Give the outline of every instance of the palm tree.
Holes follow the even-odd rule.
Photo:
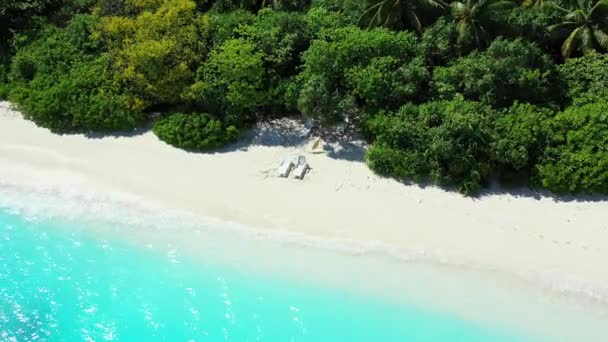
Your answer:
[[[460,1],[456,0],[450,4],[451,13],[456,23],[458,34],[457,41],[460,46],[472,44],[478,47],[487,45],[490,37],[487,29],[493,24],[492,19],[496,16],[497,12],[507,9],[515,7],[515,3],[505,0],[466,0]]]
[[[443,8],[446,4],[441,0],[372,0],[364,13],[361,20],[368,20],[368,27],[381,26],[395,26],[404,23],[411,25],[420,33],[422,32],[422,24],[418,14],[419,8],[427,6]]]
[[[561,52],[564,57],[569,57],[573,51],[577,51],[586,52],[592,50],[608,50],[608,0],[577,0],[570,9],[566,9],[552,2],[552,6],[564,12],[564,22],[550,26],[549,29],[554,38],[566,39],[562,42]]]

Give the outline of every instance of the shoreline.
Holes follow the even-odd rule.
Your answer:
[[[560,292],[580,294],[608,303],[608,270],[604,267],[608,256],[608,201],[555,201],[551,198],[518,197],[512,194],[497,194],[476,198],[468,198],[433,187],[422,188],[375,176],[362,162],[308,153],[299,145],[280,146],[276,138],[270,143],[261,137],[262,144],[210,154],[189,153],[162,143],[150,132],[130,137],[88,138],[82,135],[57,136],[23,119],[0,102],[0,179],[52,187],[48,181],[53,177],[66,180],[69,185],[99,192],[120,190],[160,206],[250,227],[260,227],[252,234],[270,239],[307,244],[317,247],[341,249],[354,255],[380,253],[397,258],[444,263],[511,273],[528,278],[537,277],[541,285]],[[312,168],[303,181],[275,177],[274,172],[281,158],[296,153],[305,154]]]

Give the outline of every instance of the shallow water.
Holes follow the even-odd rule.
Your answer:
[[[171,250],[167,254],[88,234],[83,230],[60,227],[56,220],[27,220],[18,215],[0,211],[0,340],[7,341],[98,341],[109,340],[132,341],[490,341],[533,341],[528,338],[459,319],[443,313],[422,310],[413,306],[392,303],[379,298],[289,281],[269,274],[261,276],[239,271],[234,268],[187,258]]]

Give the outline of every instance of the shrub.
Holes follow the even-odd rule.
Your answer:
[[[500,106],[509,106],[515,101],[528,102],[537,104],[551,102],[558,102],[561,98],[558,76],[554,63],[538,48],[532,44],[521,40],[510,41],[498,38],[494,41],[486,51],[480,52],[476,51],[465,57],[457,60],[449,66],[436,68],[433,77],[433,86],[435,94],[441,99],[451,99],[458,93],[470,100],[481,101],[491,105]]]
[[[371,169],[381,174],[418,180],[429,179],[442,185],[455,185],[461,193],[472,194],[487,180],[493,168],[490,145],[494,134],[492,124],[495,114],[490,108],[480,103],[467,101],[461,98],[450,101],[431,102],[420,105],[408,104],[392,115],[381,114],[371,118],[366,124],[367,128],[374,140],[373,145],[366,158]]]
[[[229,39],[238,38],[238,30],[240,26],[250,24],[255,20],[255,15],[248,11],[239,9],[224,13],[218,13],[213,11],[209,12],[205,15],[208,21],[208,31],[207,33],[211,46],[219,46]]]
[[[322,7],[312,7],[305,15],[305,19],[309,35],[313,38],[324,37],[333,30],[341,27],[345,27],[352,23],[341,13],[336,11],[331,11]]]
[[[132,129],[142,121],[142,113],[131,109],[131,98],[127,95],[120,92],[112,81],[108,55],[104,55],[95,60],[77,63],[71,66],[68,72],[62,75],[46,75],[39,74],[31,81],[26,84],[20,84],[11,90],[10,97],[24,113],[25,117],[32,120],[40,126],[48,128],[56,132],[97,131],[111,131]]]
[[[193,81],[195,68],[206,55],[206,47],[204,43],[204,35],[206,23],[196,10],[196,3],[191,0],[172,0],[142,1],[128,0],[133,6],[138,5],[139,14],[133,17],[104,17],[97,33],[108,47],[113,59],[115,76],[121,83],[126,91],[138,96],[139,100],[147,106],[159,104],[173,104],[178,103],[183,92]]]
[[[296,66],[300,64],[299,58],[300,54],[308,48],[311,38],[307,30],[306,23],[302,14],[293,12],[274,11],[270,9],[263,9],[257,15],[254,21],[247,25],[242,25],[238,30],[240,37],[250,42],[255,46],[257,50],[263,53],[265,67],[267,71],[273,78],[292,75],[295,72]]]
[[[552,140],[542,157],[537,167],[542,185],[557,193],[608,193],[608,100],[604,100],[580,106],[573,106],[558,114],[552,122]]]
[[[238,130],[233,126],[225,127],[220,120],[214,119],[206,113],[195,113],[189,114],[179,113],[175,113],[158,120],[153,127],[153,132],[162,140],[172,145],[180,148],[198,150],[206,150],[220,147],[229,143],[235,142],[238,138]]]
[[[308,0],[271,0],[273,1],[265,0],[216,0],[213,6],[217,10],[221,12],[225,12],[238,9],[243,9],[253,11],[257,11],[265,7],[271,7],[277,9],[291,11],[302,11],[309,5],[310,1]]]
[[[323,8],[328,10],[332,12],[339,12],[346,22],[352,25],[357,25],[367,9],[368,3],[367,1],[359,0],[311,0],[311,8]]]
[[[502,167],[503,174],[511,178],[516,174],[518,178],[524,178],[530,174],[539,157],[542,155],[551,135],[551,131],[549,125],[550,121],[555,114],[553,110],[532,105],[525,103],[514,103],[510,108],[504,109],[495,122],[496,136],[492,144],[492,152],[494,160]]]
[[[462,51],[459,49],[458,38],[458,30],[455,23],[444,18],[440,18],[431,26],[426,29],[422,36],[421,45],[425,56],[430,63],[430,64],[438,66],[445,65],[459,57]],[[471,47],[464,47],[464,51],[468,51]]]
[[[250,43],[242,39],[233,39],[227,41],[211,52],[208,60],[198,70],[197,82],[190,89],[189,98],[196,104],[203,107],[209,112],[221,118],[230,125],[234,125],[238,127],[251,120],[256,109],[266,103],[266,95],[263,90],[264,69],[263,64],[263,54],[255,51],[255,47]]]
[[[27,118],[31,119],[39,125],[58,132],[91,131],[109,131],[135,128],[142,116],[140,111],[132,108],[134,103],[129,95],[122,92],[112,79],[110,56],[104,53],[98,42],[90,38],[90,29],[97,21],[93,16],[75,16],[66,28],[62,29],[48,27],[41,33],[41,37],[19,51],[12,61],[10,76],[10,100],[16,103]]]
[[[516,38],[519,37],[535,43],[546,51],[551,51],[552,44],[551,35],[548,28],[552,25],[559,23],[563,14],[554,6],[535,6],[529,7],[519,6],[507,11],[500,11],[496,12],[497,17],[496,20],[497,25],[493,28],[494,36],[499,36]]]
[[[387,108],[396,108],[403,103],[420,99],[429,76],[428,71],[422,58],[417,56],[419,52],[416,38],[413,34],[405,32],[396,33],[385,29],[375,29],[367,31],[354,27],[347,27],[334,30],[322,39],[315,40],[304,56],[303,72],[297,77],[301,88],[298,98],[298,106],[303,114],[319,118],[330,123],[338,122],[349,116],[350,111],[365,107],[373,108],[380,105]],[[348,107],[349,111],[342,111],[344,106]]]
[[[568,98],[574,100],[592,96],[592,97],[601,96],[608,97],[608,55],[595,52],[590,52],[581,57],[567,59],[564,64],[560,66],[559,72],[566,85],[566,94]]]
[[[0,100],[5,100],[7,97],[9,88],[7,84],[8,80],[7,78],[6,65],[0,64]]]

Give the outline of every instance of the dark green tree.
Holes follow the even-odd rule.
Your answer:
[[[450,99],[459,93],[467,99],[481,101],[491,105],[500,107],[509,106],[515,101],[528,102],[539,104],[544,103],[561,103],[561,88],[556,66],[549,57],[533,44],[520,39],[512,41],[500,38],[494,41],[486,51],[475,51],[469,55],[457,60],[449,66],[435,68],[433,78],[433,90],[437,97],[444,99]]]
[[[569,57],[576,51],[584,53],[593,50],[598,50],[603,51],[608,50],[608,0],[581,0],[577,1],[572,1],[570,7],[564,8],[555,3],[551,3],[563,13],[563,22],[551,26],[550,30],[555,39],[560,39],[561,43],[561,52],[564,57]]]
[[[465,0],[463,1],[455,1],[450,4],[450,8],[451,14],[456,23],[458,34],[457,42],[461,46],[473,45],[479,47],[487,46],[491,40],[491,27],[495,24],[495,20],[499,12],[512,8],[516,6],[514,2],[503,0]]]
[[[362,18],[363,21],[367,23],[368,27],[382,26],[396,28],[412,27],[420,33],[422,33],[423,29],[422,21],[420,17],[421,12],[426,8],[431,7],[444,7],[445,3],[441,0],[368,0],[368,7]]]

